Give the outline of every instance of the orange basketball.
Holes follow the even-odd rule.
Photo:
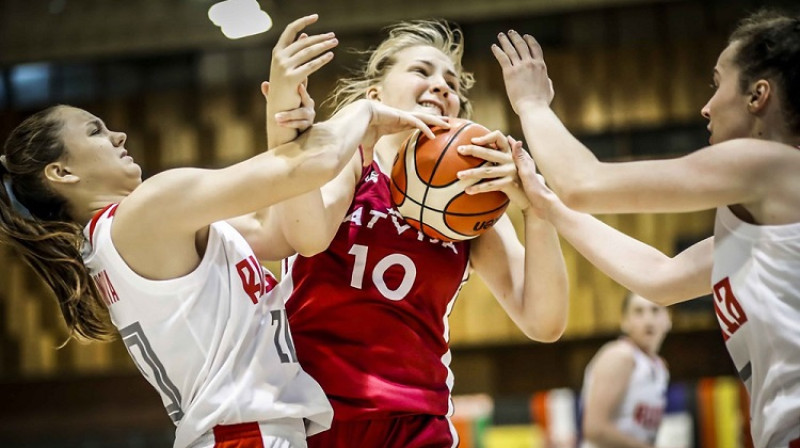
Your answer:
[[[486,128],[469,120],[450,119],[451,129],[432,128],[436,138],[432,140],[417,130],[402,144],[392,169],[391,195],[394,204],[408,223],[429,237],[447,241],[458,241],[474,238],[486,231],[503,215],[510,201],[503,192],[491,192],[468,195],[463,191],[474,182],[458,180],[457,173],[463,170],[477,167],[489,162],[479,158],[461,155],[457,151],[458,146],[471,144],[472,138],[483,136],[491,132]]]

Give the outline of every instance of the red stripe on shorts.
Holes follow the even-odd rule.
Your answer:
[[[218,425],[213,428],[215,440],[214,448],[264,448],[262,437],[258,423],[253,422],[230,425]]]

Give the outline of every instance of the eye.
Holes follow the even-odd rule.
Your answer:
[[[94,136],[99,134],[101,133],[101,129],[96,127],[92,129],[90,133],[90,136]]]
[[[419,74],[426,76],[428,75],[427,69],[421,66],[412,66],[410,70],[411,72]]]

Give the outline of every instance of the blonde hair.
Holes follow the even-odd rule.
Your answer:
[[[336,111],[357,100],[365,97],[367,89],[383,80],[396,62],[397,53],[407,48],[418,46],[430,46],[439,50],[451,59],[459,80],[457,94],[460,100],[459,118],[470,118],[472,111],[471,104],[465,94],[474,85],[474,78],[472,73],[464,71],[462,65],[463,47],[463,34],[460,29],[451,26],[443,20],[418,20],[398,23],[388,28],[389,36],[376,48],[362,53],[370,56],[364,68],[351,77],[340,79],[335,90],[328,101],[334,104]]]

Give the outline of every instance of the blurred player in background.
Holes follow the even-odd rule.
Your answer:
[[[581,399],[582,418],[581,423],[583,442],[581,448],[609,447],[620,448],[653,448],[666,404],[666,396],[669,379],[669,373],[664,361],[658,354],[662,343],[671,326],[671,319],[666,308],[648,301],[640,296],[629,292],[623,302],[621,326],[622,336],[616,340],[606,343],[593,358],[586,369]]]

